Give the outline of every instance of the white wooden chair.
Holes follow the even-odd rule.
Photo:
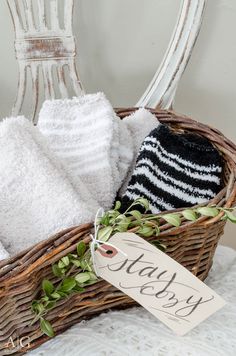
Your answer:
[[[36,115],[39,104],[39,89],[40,69],[44,85],[44,98],[49,99],[55,98],[55,85],[59,87],[60,97],[65,98],[69,96],[69,89],[72,85],[74,94],[78,96],[84,92],[76,68],[76,47],[72,28],[74,0],[64,0],[64,17],[61,25],[59,18],[59,0],[12,0],[7,0],[15,28],[15,51],[19,66],[19,82],[17,95],[13,110],[13,116],[21,113],[25,98],[27,81],[32,81],[32,121],[37,122]],[[165,109],[171,108],[179,81],[188,62],[200,28],[204,10],[205,0],[182,0],[180,12],[172,37],[162,62],[148,87],[136,105],[153,108],[158,107]],[[46,16],[46,1],[49,5],[50,14]],[[53,75],[53,71],[57,72],[57,76]],[[30,76],[26,74],[28,68]]]

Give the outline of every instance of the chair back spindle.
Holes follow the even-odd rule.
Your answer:
[[[79,79],[75,61],[76,57],[76,46],[72,28],[72,20],[73,16],[74,0],[64,0],[63,2],[58,0],[7,0],[13,21],[15,30],[15,48],[16,56],[19,66],[19,80],[17,96],[12,112],[13,116],[19,115],[22,111],[22,108],[26,98],[26,87],[31,83],[32,90],[31,111],[31,117],[32,121],[36,122],[36,116],[39,105],[40,74],[42,78],[44,99],[55,99],[55,87],[58,87],[59,97],[64,98],[69,97],[69,89],[77,96],[81,95],[83,91],[82,85]],[[59,20],[59,11],[63,14],[61,23]],[[60,11],[60,6],[63,5],[63,9]]]

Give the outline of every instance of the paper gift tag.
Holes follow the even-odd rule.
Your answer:
[[[184,335],[193,328],[225,305],[225,301],[184,267],[149,243],[135,234],[131,233],[117,233],[109,239],[109,244],[104,244],[95,251],[95,261],[97,270],[100,276],[136,301],[169,327],[178,335]]]

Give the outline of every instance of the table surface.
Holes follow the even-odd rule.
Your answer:
[[[141,356],[224,356],[236,356],[236,251],[224,246],[219,246],[214,257],[214,263],[206,282],[214,290],[225,299],[228,304],[224,307],[183,337],[176,336],[163,324],[141,307],[134,308],[123,311],[112,311],[101,315],[89,321],[80,323],[74,326],[62,334],[56,337],[35,350],[27,354],[31,356],[48,356],[52,355],[63,356]]]

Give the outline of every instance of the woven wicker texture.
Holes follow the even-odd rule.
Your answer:
[[[52,281],[57,281],[51,271],[51,265],[70,252],[75,251],[79,241],[83,240],[89,244],[92,224],[85,224],[78,227],[65,230],[25,251],[5,261],[0,262],[0,355],[19,355],[28,350],[19,342],[19,338],[26,337],[31,350],[49,339],[40,331],[39,324],[30,325],[34,315],[31,310],[31,300],[38,298],[41,287],[42,280],[46,278]],[[196,222],[190,222],[183,219],[181,226],[177,228],[165,223],[161,224],[159,240],[167,246],[167,253],[201,279],[205,279],[212,264],[212,260],[218,241],[223,232],[225,221],[221,220],[221,214],[214,218],[201,217]],[[111,308],[122,309],[135,305],[135,302],[118,290],[104,281],[100,281],[95,284],[86,288],[86,291],[80,294],[75,294],[62,301],[58,302],[57,306],[48,313],[47,318],[52,324],[56,334],[62,332],[72,325],[83,319],[87,319]],[[221,191],[209,204],[215,204],[219,206],[230,207],[234,206],[236,199],[236,146],[225,137],[217,130],[188,118],[169,111],[152,111],[160,122],[171,125],[174,131],[187,131],[197,133],[206,137],[215,145],[222,154],[225,164],[223,176],[224,187]],[[118,115],[122,118],[136,109],[117,109]],[[155,236],[147,239],[150,241],[157,238]]]

